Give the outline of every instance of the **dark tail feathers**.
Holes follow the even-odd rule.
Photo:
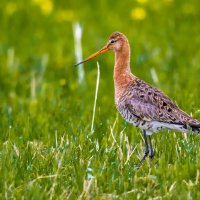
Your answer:
[[[190,125],[190,126],[192,129],[192,131],[200,134],[200,124],[196,124],[198,125]]]

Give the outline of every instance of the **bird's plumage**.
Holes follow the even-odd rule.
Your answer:
[[[139,120],[136,124],[139,128],[147,130],[149,132],[156,132],[162,129],[169,128],[175,130],[179,130],[185,132],[190,128],[200,132],[200,122],[199,122],[180,109],[178,107],[171,99],[162,92],[141,80],[136,77],[127,87],[125,91],[121,96],[118,101],[116,105],[118,110],[127,121],[131,122],[135,120]],[[158,126],[160,122],[160,127]],[[156,124],[156,126],[153,125]]]
[[[160,130],[165,129],[169,129],[177,131],[186,132],[190,130],[200,134],[200,122],[190,116],[179,108],[170,98],[161,91],[146,83],[135,76],[131,73],[130,64],[130,49],[128,40],[125,35],[119,32],[114,32],[110,37],[108,43],[99,51],[93,54],[87,58],[76,65],[76,66],[93,58],[110,50],[113,50],[115,53],[114,76],[113,74],[114,81],[115,93],[115,102],[117,109],[125,120],[138,127],[143,131],[143,134],[146,148],[145,153],[141,161],[142,163],[146,157],[150,152],[150,157],[153,158],[154,154],[151,141],[151,134]],[[149,135],[148,140],[146,135]]]

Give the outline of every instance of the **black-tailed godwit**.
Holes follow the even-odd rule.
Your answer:
[[[158,132],[159,130],[168,129],[183,132],[187,132],[190,130],[197,133],[200,133],[200,122],[190,116],[179,108],[169,97],[159,90],[141,80],[131,73],[130,64],[130,48],[128,40],[122,33],[118,32],[114,32],[110,37],[108,43],[99,51],[93,54],[89,57],[81,62],[75,65],[76,66],[93,58],[110,50],[113,50],[115,53],[114,76],[115,102],[117,109],[125,120],[142,130],[145,144],[145,153],[141,161],[142,163],[149,153],[150,158],[154,158],[154,153],[152,145],[151,138],[152,133]]]

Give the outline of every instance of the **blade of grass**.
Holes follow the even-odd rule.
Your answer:
[[[95,132],[94,131],[94,120],[95,118],[96,104],[98,92],[99,83],[100,77],[100,67],[98,61],[97,63],[97,76],[96,85],[95,96],[93,109],[93,113],[91,127],[91,133]]]

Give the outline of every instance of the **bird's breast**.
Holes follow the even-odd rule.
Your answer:
[[[123,97],[125,93],[126,94],[127,91],[130,84],[133,84],[134,80],[135,77],[132,74],[128,73],[123,73],[116,75],[118,73],[115,73],[114,78],[114,82],[115,98],[115,102],[117,106],[119,99],[121,99],[122,95]]]

